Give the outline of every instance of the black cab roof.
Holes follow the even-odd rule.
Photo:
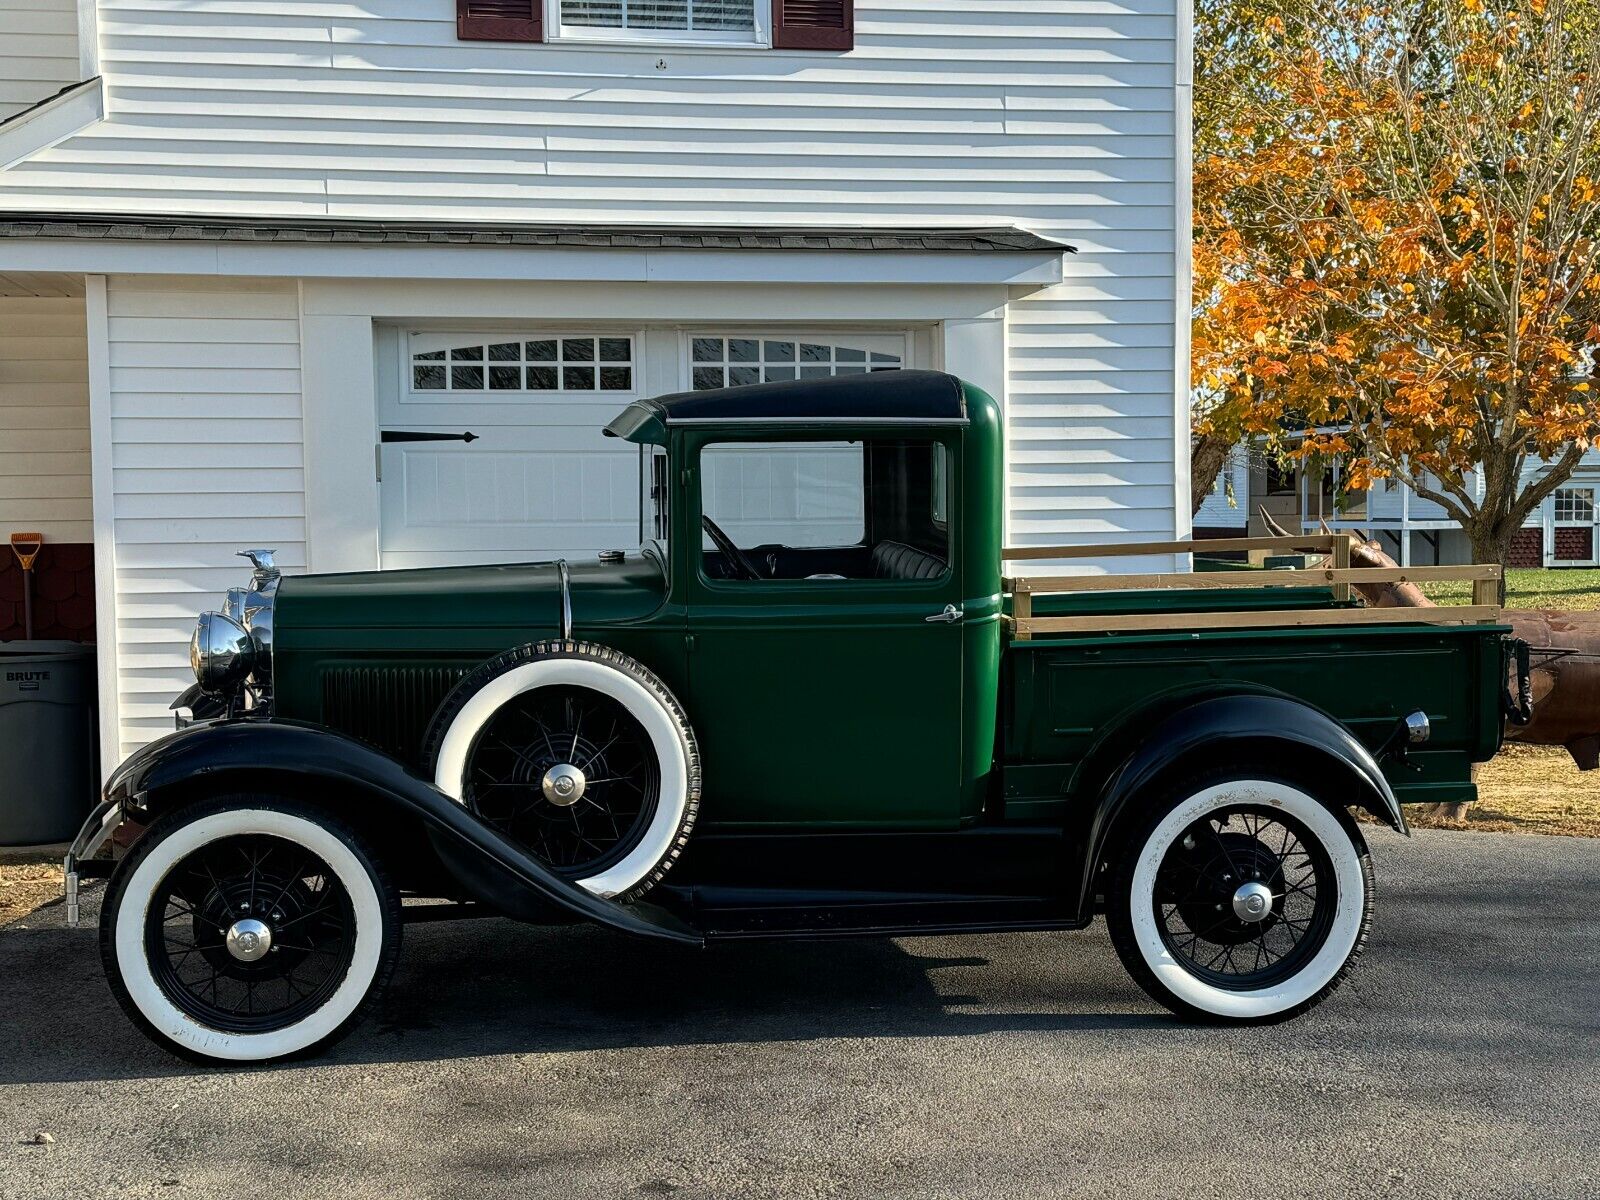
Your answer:
[[[951,374],[924,370],[887,370],[870,373],[677,393],[633,402],[605,428],[605,435],[642,443],[661,444],[669,427],[696,424],[962,423],[968,420],[962,382]]]

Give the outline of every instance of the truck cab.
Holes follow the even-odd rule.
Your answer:
[[[650,454],[647,545],[668,567],[668,609],[684,614],[688,698],[704,753],[718,764],[703,801],[703,818],[719,826],[947,831],[980,819],[992,763],[1001,633],[999,550],[1001,425],[996,402],[980,390],[936,372],[900,372],[848,377],[823,390],[803,381],[632,404],[606,431],[636,442]]]

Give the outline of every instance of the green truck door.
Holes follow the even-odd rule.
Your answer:
[[[946,533],[945,504],[930,504],[929,488],[949,486],[942,469],[946,452],[932,440],[865,433],[801,441],[720,441],[704,446],[680,532],[699,534],[702,512],[756,566],[760,579],[743,577],[708,537],[680,561],[688,585],[690,713],[704,757],[704,822],[743,825],[829,825],[896,829],[956,827],[960,806],[962,650],[960,574],[949,561],[960,549]]]
[[[959,799],[961,624],[925,619],[958,602],[951,583],[939,587],[820,582],[753,584],[735,594],[731,583],[692,607],[690,656],[691,715],[705,761],[704,821],[864,825],[888,828],[951,828],[957,823]]]

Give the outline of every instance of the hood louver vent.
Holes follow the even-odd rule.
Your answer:
[[[322,682],[323,722],[333,729],[360,740],[414,768],[429,721],[450,690],[469,671],[469,667],[420,666],[416,667],[344,667],[325,670]]]

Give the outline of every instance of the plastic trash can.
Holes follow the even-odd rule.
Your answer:
[[[70,641],[0,641],[0,846],[30,846],[70,841],[96,801],[99,786],[95,648]]]

